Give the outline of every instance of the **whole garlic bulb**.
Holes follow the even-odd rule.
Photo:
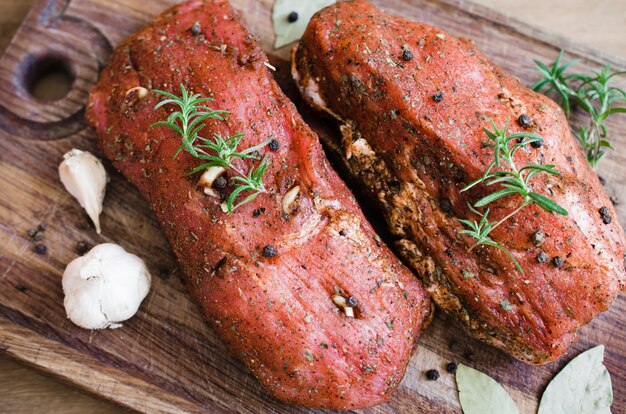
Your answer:
[[[78,326],[89,329],[117,328],[121,326],[120,322],[128,319],[136,313],[142,301],[148,293],[151,285],[151,275],[142,259],[126,251],[118,245],[110,243],[105,243],[96,246],[83,256],[75,259],[66,267],[62,280],[63,290],[65,295],[64,304],[68,318]]]
[[[59,166],[59,173],[60,179],[68,192],[77,199],[81,206],[85,209],[95,226],[98,234],[101,232],[99,216],[102,211],[103,203],[108,176],[100,160],[89,152],[73,149],[64,155],[64,160]]]

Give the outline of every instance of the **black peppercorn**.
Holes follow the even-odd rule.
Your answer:
[[[413,54],[411,50],[406,47],[403,47],[402,55],[402,59],[405,61],[411,61],[413,58]]]
[[[452,206],[451,201],[447,198],[441,198],[439,199],[439,203],[441,210],[445,213],[449,213],[451,210]]]
[[[549,259],[549,257],[545,252],[541,251],[536,257],[536,261],[541,264],[546,263]]]
[[[526,115],[527,114],[523,114],[519,116],[518,121],[519,125],[525,128],[529,126],[530,126],[531,120],[530,116]]]
[[[221,176],[218,176],[213,183],[213,187],[218,188],[216,189],[221,189],[225,188],[227,184],[227,180],[225,177]]]
[[[431,369],[426,372],[426,376],[428,380],[437,380],[440,376],[440,372],[434,369]]]
[[[539,148],[543,146],[544,143],[543,140],[537,140],[539,141],[534,141],[530,143],[531,147],[535,148]]]
[[[553,265],[557,268],[559,268],[563,266],[564,260],[559,256],[555,256],[552,260]]]
[[[275,139],[271,139],[269,143],[269,146],[270,150],[275,151],[277,151],[280,147],[280,143],[279,141]]]
[[[267,210],[263,207],[261,207],[254,210],[253,211],[253,217],[256,218],[260,216],[260,215],[266,211]]]
[[[189,29],[193,36],[196,36],[200,34],[201,32],[201,27],[199,22],[195,22],[190,29]]]
[[[598,211],[604,224],[609,224],[612,222],[612,218],[610,214],[609,210],[606,206],[602,206]]]
[[[598,176],[598,178],[600,182],[603,186],[606,184],[606,179],[605,181],[604,177],[600,176]]]
[[[339,233],[340,236],[346,236],[347,234],[345,230],[340,230]]]
[[[272,258],[278,254],[278,250],[272,245],[266,245],[263,249],[262,251],[262,255],[267,258]]]
[[[45,235],[45,231],[48,225],[44,223],[40,223],[37,227],[32,228],[28,230],[28,236],[36,241],[40,241],[44,239]]]
[[[47,246],[41,243],[37,243],[39,244],[36,244],[34,249],[36,253],[42,255],[46,253],[47,251]]]
[[[158,269],[158,273],[160,278],[166,280],[164,279],[168,279],[171,275],[171,271],[167,266],[163,265],[160,265]]]
[[[85,242],[84,241],[80,241],[76,244],[75,249],[76,253],[82,256],[83,255],[90,249],[89,245]]]
[[[347,302],[346,302],[349,307],[353,307],[353,308],[357,306],[357,302],[355,298],[352,296],[350,296],[347,300]]]
[[[540,231],[536,231],[531,237],[531,242],[536,246],[540,246],[544,241],[544,234]]]
[[[294,11],[293,11],[287,16],[287,20],[289,23],[293,23],[297,21],[299,17],[298,13]]]
[[[438,92],[432,96],[433,101],[437,102],[441,102],[443,99],[443,93],[440,91]]]
[[[452,374],[456,373],[457,369],[457,365],[455,362],[451,362],[447,364],[446,367],[447,372],[451,373]]]

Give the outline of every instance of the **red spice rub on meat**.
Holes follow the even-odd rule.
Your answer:
[[[347,188],[328,164],[317,138],[276,84],[265,64],[267,59],[226,1],[191,1],[171,9],[121,44],[90,95],[86,117],[95,130],[103,153],[145,195],[170,242],[184,272],[186,283],[209,323],[229,348],[274,396],[289,403],[313,407],[344,409],[371,406],[387,400],[402,378],[425,319],[430,314],[430,302],[420,283],[378,239]],[[153,123],[165,119],[173,108],[169,106],[153,110],[162,97],[152,91],[158,88],[179,95],[181,82],[189,91],[213,98],[212,108],[230,111],[226,121],[207,120],[201,135],[210,139],[215,132],[227,136],[245,133],[241,148],[248,148],[273,137],[280,143],[260,150],[272,162],[263,179],[268,191],[228,215],[220,209],[220,198],[205,194],[197,185],[199,174],[188,176],[187,172],[202,162],[185,152],[173,159],[182,139],[168,128],[149,128]],[[286,214],[282,205],[283,196],[297,185],[300,191]],[[339,294],[353,307],[354,317],[350,317],[332,298]],[[259,161],[237,159],[236,166],[245,172]],[[127,96],[128,91],[139,86],[147,91]],[[223,191],[231,191],[232,182]]]
[[[494,65],[467,40],[457,38],[437,28],[388,15],[364,1],[348,1],[326,8],[313,18],[293,57],[293,74],[306,101],[342,120],[343,142],[330,142],[330,147],[339,148],[347,166],[383,211],[391,231],[397,238],[398,250],[420,275],[436,304],[457,317],[474,336],[505,350],[519,359],[533,363],[546,363],[563,354],[576,335],[576,331],[605,309],[624,286],[624,234],[610,200],[577,146],[562,111],[553,101],[524,87],[519,81]],[[492,232],[491,237],[511,251],[525,272],[517,271],[512,261],[501,251],[486,245],[469,250],[476,240],[459,232],[464,229],[457,219],[478,219],[467,206],[498,188],[479,185],[464,193],[460,190],[482,175],[493,159],[493,150],[483,144],[488,140],[482,128],[491,128],[490,117],[500,129],[510,120],[509,132],[530,131],[544,136],[543,145],[530,146],[514,154],[517,165],[554,164],[562,176],[542,174],[532,181],[532,190],[550,197],[570,212],[568,216],[547,213],[535,205],[527,206]],[[491,204],[490,220],[497,221],[511,212],[521,201],[515,194]]]

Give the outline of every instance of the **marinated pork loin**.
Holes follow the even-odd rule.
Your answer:
[[[524,87],[519,81],[488,61],[468,40],[456,38],[437,28],[388,15],[364,1],[339,2],[313,17],[293,57],[293,75],[305,99],[313,106],[328,111],[342,122],[342,142],[329,142],[329,147],[339,149],[348,169],[380,207],[397,242],[398,251],[420,276],[434,300],[441,308],[457,317],[474,336],[494,345],[527,362],[541,364],[557,359],[576,338],[576,331],[607,307],[624,286],[624,235],[609,198],[579,150],[560,108],[551,100]],[[537,175],[532,184],[532,190],[550,197],[570,212],[568,217],[545,212],[536,205],[527,206],[491,233],[491,237],[509,250],[523,267],[523,274],[504,253],[494,247],[482,246],[470,250],[477,240],[463,234],[459,219],[479,219],[467,206],[499,188],[477,185],[470,191],[460,191],[483,174],[494,157],[483,128],[491,128],[490,117],[500,129],[510,120],[509,133],[524,131],[543,135],[543,145],[528,146],[515,154],[516,165],[554,164],[562,176]],[[507,216],[520,202],[519,196],[513,194],[490,205],[492,222]]]
[[[226,1],[191,1],[170,10],[120,45],[91,94],[87,109],[88,123],[94,127],[104,154],[145,195],[170,242],[184,272],[189,291],[201,307],[203,315],[236,357],[240,358],[270,393],[285,402],[313,407],[340,409],[370,406],[386,401],[402,378],[430,306],[428,296],[416,278],[378,239],[347,188],[328,164],[317,138],[278,87],[266,66],[267,59]],[[188,176],[188,172],[202,162],[184,151],[174,158],[182,138],[165,127],[149,128],[154,123],[165,119],[173,109],[172,105],[153,110],[163,97],[153,92],[155,88],[180,95],[180,83],[190,91],[214,98],[211,107],[229,111],[227,121],[207,120],[200,135],[211,138],[216,133],[226,136],[245,133],[240,149],[251,147],[273,137],[279,142],[258,151],[272,163],[262,179],[269,192],[227,214],[220,207],[220,191],[231,194],[232,181],[224,189],[214,188],[208,196],[198,184],[200,173]],[[245,172],[259,161],[237,159],[236,166]],[[284,196],[297,186],[294,199],[285,205]]]

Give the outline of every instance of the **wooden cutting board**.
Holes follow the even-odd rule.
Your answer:
[[[57,180],[57,167],[64,152],[75,147],[97,152],[94,136],[83,121],[83,108],[89,89],[116,44],[175,2],[167,0],[42,0],[36,3],[0,62],[0,294],[0,351],[111,401],[142,412],[281,413],[314,411],[286,406],[272,399],[204,324],[184,288],[172,253],[141,195],[107,164],[111,176],[104,207],[102,237],[96,234],[83,211]],[[468,337],[453,320],[440,313],[423,336],[404,379],[389,403],[362,412],[371,413],[460,413],[454,377],[444,371],[448,361],[463,362],[493,376],[509,390],[523,413],[535,413],[538,399],[549,379],[575,354],[597,344],[606,344],[606,363],[612,376],[615,397],[613,413],[626,413],[626,299],[621,295],[607,312],[580,331],[580,342],[572,347],[567,357],[543,367],[528,366]],[[488,56],[529,85],[536,77],[532,59],[552,60],[561,47],[588,68],[610,63],[617,69],[626,67],[625,61],[553,37],[465,0],[376,0],[377,4],[392,13],[434,24],[451,33],[472,38]],[[137,315],[118,330],[88,331],[77,328],[65,318],[60,278],[66,264],[77,256],[74,245],[82,241],[87,243],[116,242],[147,260],[153,276],[153,288]],[[277,67],[279,83],[301,108],[307,120],[322,134],[335,133],[334,127],[302,106],[289,80],[286,60],[289,47],[272,51],[271,0],[232,0]],[[611,196],[626,201],[626,116],[610,122],[610,132],[617,148],[601,165],[599,172]],[[30,93],[36,78],[51,70],[65,72],[75,79],[67,96],[53,103],[39,102]],[[45,243],[47,254],[37,255],[27,230],[46,222]],[[427,381],[424,372],[435,367],[443,374],[438,381]],[[617,207],[622,223],[626,223],[626,204]],[[476,360],[467,360],[470,352]]]

